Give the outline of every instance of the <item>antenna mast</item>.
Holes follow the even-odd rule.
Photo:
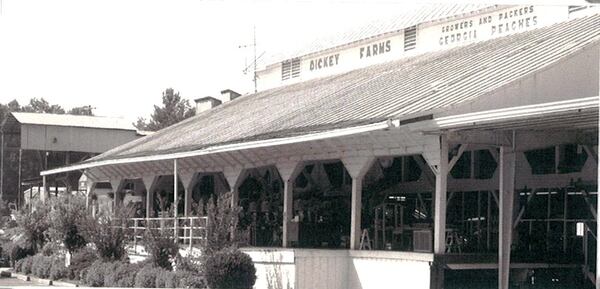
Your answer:
[[[253,40],[252,44],[248,45],[240,45],[239,48],[246,48],[250,46],[252,46],[253,50],[253,55],[254,59],[252,63],[244,68],[243,71],[245,74],[247,73],[249,68],[253,66],[253,76],[254,88],[254,92],[257,92],[257,78],[258,80],[257,71],[257,61],[263,56],[265,52],[264,52],[257,56],[257,52],[256,47],[257,47],[256,40],[256,27],[254,24],[253,29]]]

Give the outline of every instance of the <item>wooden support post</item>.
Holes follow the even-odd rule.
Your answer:
[[[596,272],[595,279],[596,277],[595,284],[597,289],[600,289],[600,221],[597,217],[596,222],[597,226],[596,241]],[[597,175],[597,192],[600,192],[600,165],[598,162],[598,158],[596,154],[596,159],[595,157],[598,172]],[[597,197],[597,202],[596,206],[597,210],[600,210],[600,197]],[[587,250],[587,243],[585,249]],[[600,61],[599,64],[599,70],[600,68]],[[599,132],[599,137],[600,135],[600,130]],[[586,231],[587,233],[587,228]],[[587,234],[586,237],[587,239]]]
[[[112,188],[113,194],[114,195],[113,204],[114,212],[116,213],[117,208],[121,205],[120,200],[119,191],[120,193],[122,182],[123,184],[123,179],[119,179],[110,179],[110,183]]]
[[[45,174],[42,178],[43,190],[40,192],[39,193],[40,199],[42,204],[44,204],[46,203],[47,195],[47,177]],[[86,202],[86,208],[87,206],[87,200]],[[31,199],[30,202],[32,201]]]
[[[189,221],[190,221],[189,238],[189,251],[188,251],[190,254],[193,247],[193,231],[194,229],[193,218],[190,218]]]
[[[177,159],[173,159],[173,191],[174,189],[173,212],[174,220],[173,226],[175,243],[178,243],[178,229],[177,231],[178,223],[177,219],[178,217],[178,181],[179,183],[178,176]]]
[[[92,193],[95,188],[96,184],[96,182],[92,180],[88,177],[86,183],[86,209],[90,208],[89,207],[90,198]]]
[[[448,150],[447,135],[441,135],[440,140],[439,161],[436,172],[435,200],[434,205],[434,254],[445,254],[446,248],[445,238],[446,230],[446,218],[447,196],[447,177],[449,169],[448,156]],[[435,164],[430,164],[431,166]]]
[[[240,167],[228,167],[223,170],[223,174],[229,185],[232,196],[231,203],[232,207],[238,206],[239,200],[239,196],[238,187],[243,179],[243,174],[245,170]]]
[[[192,198],[191,196],[193,188],[194,187],[196,183],[198,178],[196,173],[183,172],[179,173],[179,180],[180,178],[184,188],[184,216],[189,217],[191,212]]]
[[[515,166],[516,156],[515,152],[505,147],[500,147],[499,178],[499,262],[498,289],[509,289],[509,281],[510,259],[512,239],[512,225],[514,204],[515,170]]]
[[[287,163],[278,163],[276,166],[280,175],[282,179],[284,188],[283,193],[283,224],[282,243],[283,247],[288,247],[292,245],[290,243],[289,232],[290,223],[293,217],[293,191],[294,181],[298,175],[304,167],[304,163],[292,162]]]
[[[352,178],[352,188],[351,211],[350,245],[350,249],[356,250],[360,249],[360,239],[362,231],[361,225],[362,217],[362,184],[363,178],[374,162],[375,158],[371,157],[358,157],[354,158],[343,158],[342,161],[346,169]]]
[[[18,209],[21,209],[22,205],[21,202],[22,196],[21,198],[22,193],[21,188],[22,168],[22,149],[19,149],[18,164],[18,186],[17,205]]]
[[[143,183],[146,189],[147,194],[146,195],[146,218],[149,218],[154,217],[153,208],[154,210],[154,187],[158,181],[158,177],[156,176],[145,176],[141,178]]]
[[[234,208],[239,206],[239,194],[238,187],[245,177],[245,172],[247,171],[240,167],[228,167],[223,170],[223,174],[228,183],[230,189],[231,195],[231,207]],[[236,233],[236,228],[231,227],[231,238],[233,241],[236,237],[235,235]]]

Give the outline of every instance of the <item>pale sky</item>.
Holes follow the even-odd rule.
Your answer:
[[[132,121],[141,116],[148,117],[154,105],[160,103],[162,91],[171,86],[193,105],[193,99],[205,96],[217,96],[221,90],[229,88],[242,93],[253,92],[252,73],[244,75],[241,70],[254,59],[252,49],[238,46],[252,43],[252,27],[256,25],[257,52],[275,53],[306,44],[312,40],[382,16],[389,15],[422,1],[271,1],[131,0],[1,0],[0,27],[0,103],[6,103],[14,99],[25,105],[31,97],[44,98],[53,104],[58,104],[68,109],[75,106],[93,105],[96,115],[124,117]],[[528,1],[549,4],[580,4],[586,1],[547,1]],[[479,1],[507,4],[527,2],[527,1]],[[431,2],[457,2],[440,0]]]

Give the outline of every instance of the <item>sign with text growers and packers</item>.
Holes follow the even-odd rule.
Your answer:
[[[568,19],[568,11],[565,7],[555,6],[536,6],[530,5],[510,8],[452,21],[437,25],[425,27],[419,37],[420,43],[428,46],[429,50],[455,46],[489,39],[534,29],[555,22]]]

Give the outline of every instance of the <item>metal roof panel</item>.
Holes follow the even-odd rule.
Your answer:
[[[534,30],[444,51],[429,53],[303,82],[275,88],[243,96],[148,136],[116,148],[90,160],[91,161],[195,150],[224,144],[291,136],[377,122],[392,118],[400,118],[445,109],[470,101],[521,79],[572,55],[591,45],[597,45],[600,41],[600,15],[595,15]]]

